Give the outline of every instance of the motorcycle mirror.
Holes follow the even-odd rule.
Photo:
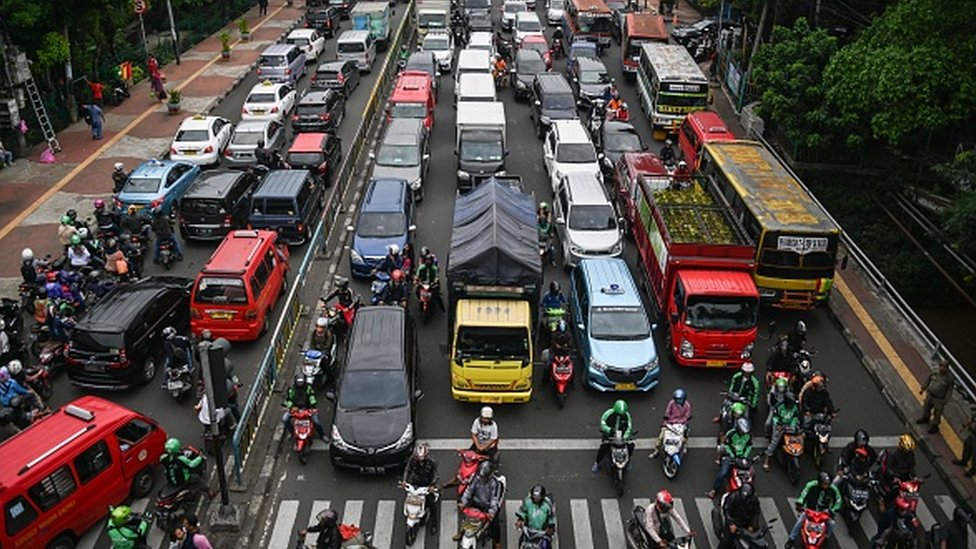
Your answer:
[[[424,392],[422,390],[418,389],[414,391],[413,396],[414,400],[417,401],[421,400],[424,396]]]
[[[658,324],[657,323],[653,323],[651,326],[652,331],[653,330],[657,330],[658,326]]]
[[[327,391],[325,394],[326,399],[330,401],[335,402],[336,398],[336,395],[334,391]]]
[[[371,151],[368,154],[368,155],[371,160],[375,159],[375,152]]]
[[[346,230],[350,232],[354,231],[354,226],[352,225],[347,225]]]
[[[565,219],[562,217],[557,217],[556,220],[556,224],[557,224],[561,225],[565,223]]]
[[[577,325],[578,329],[583,330],[585,330],[585,325],[582,323],[577,323]]]

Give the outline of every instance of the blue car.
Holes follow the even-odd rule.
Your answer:
[[[599,391],[649,391],[658,384],[660,373],[658,356],[653,338],[654,326],[650,324],[640,296],[625,261],[618,258],[582,259],[571,275],[571,311],[576,338],[582,360],[581,368],[587,385]]]
[[[394,244],[402,249],[409,239],[414,227],[414,204],[413,193],[406,180],[390,178],[374,178],[369,181],[360,206],[356,223],[353,234],[350,256],[350,269],[353,276],[361,278],[369,278],[373,269],[386,257],[388,246]]]
[[[201,170],[199,166],[187,162],[179,161],[151,159],[137,167],[129,176],[121,192],[116,196],[114,204],[117,211],[124,214],[130,205],[134,205],[140,210],[147,208],[157,208],[167,215],[171,213],[174,203],[181,198],[184,193],[200,174]]]

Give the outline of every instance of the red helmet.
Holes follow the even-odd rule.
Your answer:
[[[105,205],[105,204],[104,200],[100,199],[96,199],[94,202],[94,208],[100,210],[100,209],[104,209]]]
[[[671,493],[667,490],[660,490],[656,496],[656,500],[655,504],[660,512],[667,512],[671,510],[673,506],[673,498]]]
[[[403,278],[403,271],[399,269],[396,269],[392,271],[391,276],[392,281],[397,282],[401,281]]]

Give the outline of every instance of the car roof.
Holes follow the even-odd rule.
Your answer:
[[[495,93],[494,86],[494,81],[491,74],[478,72],[480,73],[465,73],[460,75],[459,80],[459,86],[467,92],[472,92],[479,91],[484,92],[484,95],[491,95]]]
[[[276,91],[280,88],[288,85],[287,83],[279,82],[264,81],[258,83],[254,85],[248,93],[248,95],[257,92],[261,92]]]
[[[600,70],[607,71],[605,64],[601,60],[591,57],[581,57],[575,60],[580,71],[587,70],[593,71]]]
[[[406,64],[407,68],[416,63],[423,62],[432,66],[437,62],[433,52],[427,51],[415,51],[409,55]]]
[[[225,197],[233,187],[235,183],[245,177],[247,172],[236,170],[217,170],[203,172],[190,186],[185,193],[182,199],[184,201],[191,199],[220,199]]]
[[[352,41],[361,41],[367,39],[371,31],[363,30],[347,30],[341,33],[338,39],[339,42]]]
[[[458,66],[465,64],[471,64],[483,61],[488,64],[489,60],[489,53],[485,50],[465,48],[460,51],[458,59]]]
[[[271,120],[264,120],[251,119],[247,120],[243,120],[236,125],[234,133],[264,133],[270,124]]]
[[[535,18],[533,19],[539,20],[538,15],[533,11],[526,10],[516,13],[516,19]]]
[[[301,99],[298,104],[302,105],[316,103],[326,103],[329,98],[337,92],[334,90],[328,89],[326,90],[322,90],[308,91]]]
[[[370,180],[363,202],[362,211],[381,212],[400,212],[404,211],[404,189],[407,184],[406,180],[389,178],[375,178]]]
[[[542,88],[543,93],[572,93],[572,89],[565,77],[561,73],[555,72],[545,72],[537,75],[536,76]],[[553,89],[554,87],[560,89]]]
[[[321,152],[324,137],[326,141],[333,138],[332,134],[315,132],[301,133],[297,135],[287,152]]]
[[[404,355],[407,317],[403,308],[396,306],[366,306],[358,309],[349,339],[349,352],[345,367],[347,371],[392,370],[403,370],[405,366]]]
[[[201,275],[243,275],[256,257],[257,261],[263,260],[263,255],[256,256],[256,251],[261,249],[265,243],[276,239],[275,231],[259,230],[236,230],[229,233],[221,242],[218,247],[201,270]]]
[[[592,142],[582,124],[578,119],[571,120],[553,120],[552,124],[558,135],[560,143],[592,143]]]
[[[288,34],[288,38],[293,36],[298,37],[307,38],[314,33],[318,33],[316,29],[304,28],[300,28],[298,29],[294,29]]]
[[[292,197],[296,195],[309,176],[309,170],[272,170],[265,177],[253,195],[254,199],[265,198],[273,198]]]
[[[582,275],[586,277],[592,287],[588,297],[592,307],[622,306],[642,306],[642,302],[626,263],[622,258],[601,258],[599,259],[585,259],[581,260],[578,267]]]
[[[644,174],[666,176],[667,170],[663,163],[657,155],[649,152],[641,152],[634,151],[624,153],[621,159],[627,164],[629,169],[633,176]]]
[[[543,61],[541,53],[535,50],[523,48],[520,48],[516,55],[516,62],[523,61],[523,57],[533,57],[533,59],[539,61]]]
[[[425,37],[426,38],[431,36],[445,38],[449,38],[453,35],[445,29],[436,28],[434,29],[429,29]]]
[[[571,196],[570,200],[573,204],[582,205],[598,205],[609,204],[609,200],[605,192],[603,185],[595,174],[585,173],[569,173],[564,176]]]
[[[288,53],[292,49],[297,47],[290,44],[272,44],[263,50],[261,54],[262,56],[267,55],[283,55]]]
[[[316,72],[326,70],[334,71],[338,71],[342,69],[342,67],[348,64],[354,64],[355,62],[351,60],[331,60],[320,63],[316,69]]]
[[[384,138],[395,136],[410,136],[410,142],[416,142],[424,127],[423,120],[414,118],[395,118],[390,121],[384,134]]]
[[[103,297],[85,313],[80,317],[75,329],[95,331],[102,331],[121,328],[128,328],[134,320],[143,314],[148,304],[154,301],[165,293],[174,289],[187,289],[193,281],[176,277],[149,277],[132,284],[118,286]]]
[[[604,123],[602,130],[604,134],[615,133],[627,133],[638,134],[637,130],[630,123],[619,121],[609,121]]]
[[[179,161],[168,160],[150,159],[136,167],[130,175],[130,177],[144,177],[148,178],[157,177],[163,177],[171,169],[178,164],[187,165],[191,165],[190,163]]]
[[[212,123],[216,119],[221,117],[214,116],[194,115],[183,120],[180,125],[179,129],[182,130],[205,129],[209,129]]]
[[[745,271],[725,271],[721,277],[716,277],[712,270],[681,270],[681,278],[687,293],[693,295],[727,295],[731,292],[750,294],[754,294],[758,297],[752,275]]]

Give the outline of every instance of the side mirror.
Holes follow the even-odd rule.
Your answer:
[[[565,219],[562,217],[557,217],[555,221],[557,223],[555,224],[561,225],[565,224]]]
[[[605,154],[601,152],[597,154],[598,159],[603,160],[605,158]]]
[[[679,320],[679,314],[676,312],[672,312],[670,315],[670,320],[671,324],[677,324]]]
[[[658,326],[658,324],[657,323],[653,323],[652,325],[651,323],[651,330],[657,330]]]
[[[425,153],[423,156],[423,160],[429,160],[431,155],[429,153]]]
[[[333,391],[327,391],[325,394],[326,399],[332,402],[336,402],[336,393]]]
[[[375,156],[375,152],[371,151],[368,153],[368,157],[372,160],[375,160],[376,154]]]
[[[642,144],[641,149],[644,151],[648,150],[648,148],[649,148],[647,144]]]
[[[536,107],[540,107],[541,105],[541,101],[535,99],[534,104]]]
[[[585,330],[585,326],[584,324],[580,322],[581,323],[577,323],[577,328],[580,330]]]
[[[424,392],[422,390],[418,389],[414,391],[413,396],[414,400],[417,401],[421,400],[424,396]]]

